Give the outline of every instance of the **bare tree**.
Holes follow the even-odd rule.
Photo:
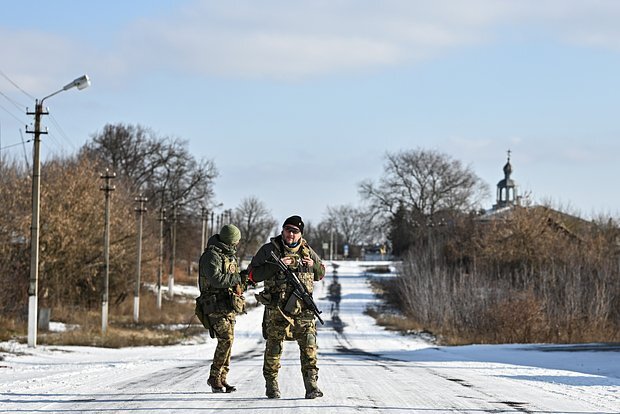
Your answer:
[[[101,273],[104,261],[103,252],[103,216],[104,200],[100,189],[100,174],[104,169],[85,157],[75,157],[50,159],[42,164],[39,285],[41,307],[69,306],[94,307],[99,301],[101,290]],[[0,228],[8,230],[0,242],[1,259],[0,264],[1,274],[14,280],[3,285],[10,288],[0,294],[1,303],[24,308],[28,300],[23,284],[27,282],[29,268],[24,259],[28,259],[28,227],[30,223],[29,209],[24,206],[30,203],[28,192],[24,192],[22,188],[28,188],[30,178],[25,171],[13,167],[2,173],[3,183],[0,193],[7,202],[4,207],[13,214],[13,223],[0,223]],[[133,219],[133,195],[119,182],[112,197],[110,254],[112,258],[110,276],[110,295],[114,299],[124,296],[129,288],[130,279],[125,277],[132,272],[135,264],[135,223]],[[13,191],[4,198],[4,189]],[[14,191],[19,184],[23,191]]]
[[[210,160],[196,160],[187,147],[187,142],[176,138],[160,137],[150,130],[140,126],[118,124],[106,125],[101,133],[93,135],[92,142],[85,145],[82,149],[82,153],[115,171],[119,181],[125,182],[135,195],[139,193],[148,198],[147,207],[152,213],[164,208],[171,214],[173,205],[176,212],[177,237],[175,254],[191,263],[200,252],[199,236],[200,220],[198,213],[203,205],[214,205],[214,181],[218,174],[214,162]],[[164,237],[167,243],[172,244],[171,229],[172,221],[168,219]],[[157,233],[150,226],[159,226],[158,220],[147,220],[147,232]],[[171,247],[165,250],[171,254]]]
[[[331,222],[327,220],[323,220],[316,225],[310,222],[306,222],[305,224],[303,237],[316,252],[324,259],[329,258],[329,244],[332,236],[339,240],[343,238],[338,235],[338,231],[333,227]]]
[[[9,160],[3,153],[0,159],[0,197],[2,204],[0,211],[0,285],[4,288],[0,289],[0,315],[7,316],[23,313],[27,306],[28,271],[30,262],[29,229],[31,223],[30,206],[32,193],[28,190],[32,185],[25,165],[18,163],[15,159]]]
[[[151,130],[138,125],[137,126],[120,124],[106,124],[102,131],[91,136],[92,142],[85,144],[81,151],[85,155],[98,160],[101,164],[112,168],[118,176],[128,180],[134,192],[138,192],[153,181],[156,171],[162,164],[163,160],[161,154],[165,145]]]
[[[115,171],[120,179],[128,180],[130,188],[135,192],[142,192],[155,207],[176,205],[181,209],[185,206],[191,207],[193,211],[199,211],[200,203],[213,198],[213,182],[218,174],[214,163],[210,160],[196,160],[187,148],[187,141],[166,137],[159,137],[150,130],[140,126],[118,124],[116,125],[106,125],[101,133],[93,135],[92,142],[85,145],[81,151],[90,157],[98,160],[101,164],[109,167]]]
[[[278,224],[271,214],[269,210],[265,207],[264,203],[254,196],[250,196],[242,200],[241,204],[235,209],[232,219],[234,224],[238,226],[241,232],[242,236],[238,251],[239,256],[243,259],[246,255],[253,254],[257,251],[260,246],[266,242],[272,231]]]
[[[360,195],[370,203],[374,211],[386,213],[390,216],[394,216],[398,210],[403,208],[409,212],[416,213],[431,217],[439,210],[453,210],[468,211],[476,208],[489,193],[488,186],[468,167],[463,166],[461,162],[437,151],[418,149],[387,154],[384,174],[376,185],[371,181],[365,181],[360,186]]]
[[[371,238],[372,238],[372,229],[371,216],[366,212],[360,208],[349,205],[334,206],[328,206],[327,211],[327,221],[333,229],[337,231],[342,237],[342,242],[351,245],[359,245]]]

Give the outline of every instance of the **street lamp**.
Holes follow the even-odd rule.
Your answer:
[[[40,144],[40,135],[48,133],[41,131],[41,116],[49,114],[43,110],[43,102],[47,99],[59,93],[75,87],[80,90],[90,86],[90,80],[86,74],[65,85],[62,89],[61,89],[47,96],[40,100],[35,100],[35,113],[27,112],[27,115],[35,115],[34,131],[26,131],[34,134],[33,159],[32,194],[32,213],[31,236],[31,254],[30,275],[28,293],[29,297],[28,320],[28,347],[36,347],[38,315],[38,284],[39,250],[39,223],[40,201],[40,158],[39,154]]]

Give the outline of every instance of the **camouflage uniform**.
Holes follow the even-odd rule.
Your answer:
[[[266,340],[263,369],[263,375],[266,381],[267,395],[271,398],[279,398],[277,379],[284,340],[296,340],[300,350],[301,371],[307,396],[314,391],[321,393],[317,385],[318,374],[317,359],[317,334],[315,317],[312,311],[292,294],[292,287],[287,283],[283,275],[270,256],[272,250],[280,257],[294,257],[294,263],[288,267],[298,274],[300,280],[311,294],[313,290],[313,282],[321,280],[326,273],[319,257],[303,238],[297,248],[291,249],[285,246],[280,235],[261,247],[253,258],[249,267],[250,279],[255,282],[264,281],[264,290],[257,298],[265,307],[263,323],[263,335]],[[312,257],[314,264],[311,269],[302,264],[303,257]]]
[[[237,389],[227,384],[226,378],[229,370],[232,346],[234,339],[234,329],[237,313],[242,313],[245,300],[241,294],[244,289],[240,287],[248,281],[240,274],[235,248],[221,241],[217,234],[208,239],[207,247],[201,256],[199,264],[199,286],[201,294],[207,297],[208,317],[211,328],[218,342],[215,350],[210,372],[209,382],[214,392],[222,392],[225,386],[228,393]]]

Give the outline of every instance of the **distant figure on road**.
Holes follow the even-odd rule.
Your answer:
[[[257,295],[258,301],[266,306],[263,321],[263,335],[266,340],[263,369],[263,373],[266,383],[266,394],[268,398],[281,398],[277,379],[284,340],[296,340],[300,349],[301,370],[305,388],[305,398],[312,399],[324,396],[317,384],[318,379],[316,325],[314,313],[292,293],[293,287],[288,283],[279,267],[275,263],[271,255],[272,251],[297,275],[311,295],[314,283],[324,278],[325,270],[318,255],[302,237],[304,224],[300,216],[294,215],[284,221],[281,234],[271,239],[271,241],[261,247],[253,258],[248,269],[250,280],[254,282],[264,281],[264,291]]]
[[[205,318],[205,325],[209,330],[212,337],[217,337],[217,343],[207,383],[214,393],[229,392],[236,391],[236,387],[227,383],[231,354],[234,337],[234,330],[236,315],[244,312],[245,302],[243,292],[247,283],[247,276],[241,275],[236,255],[236,249],[241,237],[240,230],[231,223],[223,226],[219,234],[212,236],[208,241],[207,246],[200,258],[199,265],[199,285]]]
[[[341,285],[338,281],[338,277],[337,274],[334,274],[332,283],[328,286],[328,299],[333,302],[332,307],[337,311],[339,311],[339,306],[341,299]]]

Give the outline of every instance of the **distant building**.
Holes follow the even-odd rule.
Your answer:
[[[546,206],[537,205],[521,206],[521,197],[518,192],[518,185],[511,177],[513,170],[510,160],[511,151],[507,150],[507,161],[503,168],[504,178],[497,183],[497,191],[496,202],[491,209],[485,211],[477,220],[481,222],[486,223],[502,220],[504,222],[512,219],[514,214],[520,211],[524,211],[532,215],[537,215],[541,218],[541,222],[542,227],[554,229],[553,231],[561,233],[574,239],[580,239],[580,235],[592,228],[592,223],[577,217],[558,211]]]
[[[520,197],[518,194],[518,188],[516,182],[511,177],[513,170],[510,161],[510,156],[511,152],[509,149],[508,152],[507,161],[503,168],[504,175],[504,179],[500,180],[497,185],[497,189],[496,204],[493,205],[492,210],[496,211],[508,207],[512,207],[520,205]]]

